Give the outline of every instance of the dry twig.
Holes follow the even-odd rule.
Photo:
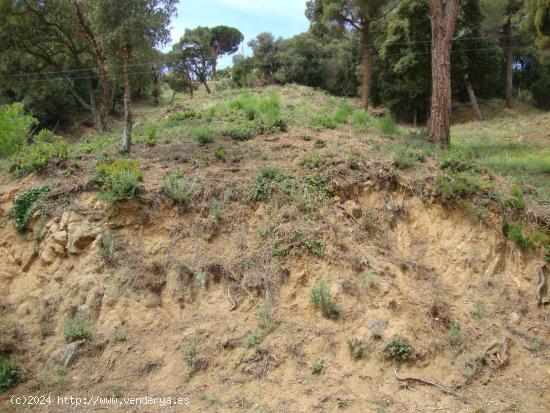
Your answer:
[[[444,393],[455,397],[464,402],[465,402],[464,398],[455,391],[448,387],[438,383],[420,378],[411,376],[409,377],[400,377],[397,373],[396,369],[394,367],[394,373],[396,378],[400,381],[412,381],[431,386],[435,387]]]

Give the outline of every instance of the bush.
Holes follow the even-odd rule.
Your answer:
[[[415,358],[414,352],[412,347],[407,339],[399,336],[394,336],[389,342],[385,344],[381,351],[382,357],[387,360],[392,360],[400,362],[403,361],[414,360]]]
[[[441,169],[447,170],[451,170],[455,172],[461,172],[470,170],[474,168],[474,154],[470,151],[464,149],[454,148],[449,150],[442,154],[440,158],[439,165]]]
[[[352,113],[352,109],[349,103],[345,102],[343,102],[339,107],[335,113],[333,117],[334,122],[338,123],[339,124],[345,124],[349,122],[351,113]]]
[[[24,150],[13,156],[10,160],[10,169],[20,176],[33,172],[42,172],[50,162],[55,159],[62,161],[68,159],[68,147],[63,138],[55,135],[50,131],[46,130],[42,130],[34,139],[35,143],[31,144]]]
[[[16,220],[15,225],[16,229],[20,232],[25,232],[30,221],[35,212],[40,211],[44,214],[45,210],[44,201],[45,196],[50,190],[50,186],[44,186],[42,187],[32,188],[20,194],[16,197],[10,214]]]
[[[393,162],[396,167],[400,169],[404,169],[414,167],[418,162],[422,162],[426,159],[422,152],[412,149],[405,145],[399,145],[396,149],[393,156]]]
[[[157,141],[157,125],[150,125],[147,129],[146,135],[145,138],[145,144],[151,147],[155,145]]]
[[[325,112],[321,112],[321,113],[313,115],[310,120],[310,127],[316,130],[329,129],[336,129],[338,125],[334,118],[329,113]]]
[[[380,131],[383,135],[387,135],[389,136],[397,134],[398,130],[398,126],[397,125],[391,116],[387,113],[382,116],[382,117],[378,119],[378,124],[377,126]]]
[[[249,140],[253,138],[260,133],[259,127],[256,122],[250,121],[245,122],[239,122],[233,123],[224,129],[222,132],[223,135],[237,141],[244,141]]]
[[[325,363],[324,360],[317,360],[311,367],[311,373],[317,375],[321,373],[325,367]]]
[[[532,84],[531,89],[532,96],[536,106],[542,109],[546,110],[550,109],[550,66],[546,66],[541,72],[537,80]]]
[[[336,304],[331,295],[329,289],[324,280],[321,280],[319,284],[315,285],[310,292],[310,301],[317,309],[321,310],[324,316],[330,318],[335,319],[339,317],[341,312],[340,306]]]
[[[103,191],[103,198],[111,202],[117,202],[137,196],[143,176],[139,168],[139,161],[135,160],[121,159],[110,164],[102,163],[97,166],[94,180],[99,183]]]
[[[256,201],[266,201],[270,196],[276,183],[278,183],[291,176],[286,176],[277,166],[268,166],[261,169],[257,177],[253,183],[249,195],[249,199]]]
[[[452,345],[456,348],[462,348],[463,346],[462,340],[464,335],[461,329],[459,322],[456,319],[449,324],[448,328],[447,333]]]
[[[190,133],[191,137],[196,140],[200,146],[206,146],[210,143],[214,142],[216,138],[215,132],[211,128],[205,127],[199,127],[192,130]]]
[[[221,161],[225,161],[227,153],[227,152],[223,147],[219,147],[215,149],[214,154],[214,155],[216,159]]]
[[[514,187],[511,191],[509,196],[504,200],[504,206],[513,208],[519,211],[524,210],[525,206],[524,195],[522,188],[518,187]]]
[[[186,179],[185,175],[179,172],[171,172],[162,180],[162,189],[168,196],[178,204],[186,206],[197,196],[199,189],[197,182],[194,180],[190,182]]]
[[[15,385],[20,374],[20,369],[18,368],[13,360],[5,358],[0,358],[0,393],[4,392]]]
[[[91,330],[89,322],[87,320],[74,318],[70,318],[65,320],[63,327],[63,334],[66,341],[70,343],[75,341],[89,339],[91,336]]]
[[[361,340],[360,340],[356,338],[351,338],[347,340],[347,344],[350,352],[351,357],[355,359],[361,359],[364,355],[366,350],[364,345]]]
[[[525,235],[524,230],[524,226],[523,222],[519,221],[515,223],[510,223],[505,219],[503,222],[503,233],[509,238],[516,242],[520,247],[525,248],[531,246],[531,242],[528,236]]]
[[[489,183],[473,173],[467,172],[463,172],[455,173],[449,172],[447,173],[439,174],[436,179],[436,185],[444,200],[448,200],[468,197],[475,194],[484,188],[488,187]]]
[[[37,120],[31,116],[24,114],[24,107],[22,103],[14,103],[12,104],[0,106],[0,157],[4,157],[12,155],[20,151],[25,146],[27,134],[32,126],[36,125]]]

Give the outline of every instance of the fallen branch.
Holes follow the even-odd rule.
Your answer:
[[[452,389],[448,387],[441,384],[420,378],[416,377],[400,377],[397,373],[396,369],[394,367],[394,373],[397,380],[402,381],[412,381],[431,386],[435,387],[444,393],[455,397],[464,402],[465,401],[462,396]]]
[[[508,348],[510,339],[505,333],[500,342],[496,342],[490,345],[485,351],[483,356],[486,362],[494,369],[498,369],[503,367],[508,364],[509,359],[508,356]]]
[[[546,293],[546,280],[545,271],[547,267],[547,264],[543,264],[539,269],[538,274],[539,272],[539,283],[537,287],[536,299],[537,301],[537,306],[542,306],[543,302],[543,297]]]
[[[232,305],[232,306],[229,311],[231,312],[231,311],[235,310],[238,306],[236,302],[232,299],[230,292],[230,288],[228,285],[227,290],[227,294],[228,298]]]

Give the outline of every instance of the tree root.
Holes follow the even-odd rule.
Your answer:
[[[438,383],[420,378],[416,377],[400,377],[397,373],[396,369],[394,367],[394,373],[397,380],[402,381],[412,381],[420,383],[426,385],[432,386],[444,393],[455,397],[462,401],[462,402],[466,403],[466,400],[462,396],[452,389],[448,387]]]
[[[547,268],[547,264],[543,264],[539,269],[538,274],[539,272],[539,283],[537,287],[536,294],[537,307],[538,306],[542,306],[543,304],[543,297],[546,293],[547,292],[545,271]]]

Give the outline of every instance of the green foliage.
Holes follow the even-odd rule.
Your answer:
[[[50,162],[55,159],[62,161],[68,159],[68,147],[64,139],[55,135],[51,132],[47,130],[42,130],[34,139],[35,142],[22,151],[16,154],[10,158],[10,169],[14,171],[17,175],[22,176],[34,171],[35,172],[43,171]]]
[[[236,122],[231,124],[222,130],[222,134],[228,137],[233,140],[240,141],[244,141],[252,139],[260,133],[260,130],[257,123],[252,121],[244,121],[240,122]]]
[[[378,119],[377,125],[376,125],[380,132],[384,135],[390,136],[395,135],[399,132],[398,127],[396,123],[393,119],[390,114],[386,113],[386,114]]]
[[[524,230],[524,224],[521,220],[515,223],[511,223],[505,219],[504,219],[502,227],[503,229],[503,233],[509,238],[516,242],[520,247],[525,248],[529,247],[531,244],[529,237],[525,235]]]
[[[371,287],[375,285],[380,281],[380,277],[377,273],[370,271],[370,272],[363,273],[361,277],[361,281],[365,284]]]
[[[316,130],[331,129],[335,129],[338,127],[338,123],[335,121],[334,117],[329,114],[326,110],[325,112],[316,113],[311,117],[310,122],[310,127]]]
[[[512,208],[516,210],[520,211],[524,210],[525,206],[524,194],[522,188],[517,186],[512,188],[510,194],[504,201],[504,206]]]
[[[325,148],[326,146],[326,142],[324,140],[320,139],[316,139],[315,143],[314,144],[314,148],[319,149]]]
[[[225,162],[227,153],[226,149],[222,147],[219,147],[215,149],[214,153],[214,157],[218,160],[224,162]]]
[[[442,154],[439,160],[439,165],[441,169],[447,170],[451,170],[455,172],[461,172],[470,170],[474,168],[474,157],[473,153],[469,150],[462,148],[454,148],[447,151]]]
[[[303,230],[299,229],[295,229],[286,241],[292,248],[302,249],[317,257],[323,257],[326,246],[325,242],[321,240],[315,238],[310,235],[305,234]]]
[[[198,127],[191,130],[190,133],[191,137],[196,140],[200,146],[206,146],[210,143],[214,142],[216,139],[216,135],[213,129],[206,127]]]
[[[294,179],[291,175],[283,173],[281,169],[275,166],[268,166],[261,169],[258,176],[253,183],[249,195],[249,199],[256,201],[266,201],[271,195],[274,189],[278,187],[288,188],[289,184]]]
[[[324,360],[318,360],[311,366],[311,370],[312,374],[316,375],[321,374],[325,367],[325,363]]]
[[[145,144],[151,147],[155,145],[157,141],[157,129],[158,129],[157,125],[150,125],[147,129],[145,139]]]
[[[206,369],[208,364],[208,360],[198,357],[198,353],[196,345],[192,343],[192,345],[186,348],[184,354],[184,359],[186,363],[188,369],[188,373],[190,377],[202,370]]]
[[[23,103],[14,103],[13,104],[0,106],[0,157],[6,157],[14,154],[20,151],[25,146],[27,133],[29,132],[31,127],[37,123],[37,120],[31,116],[25,115]]]
[[[45,211],[44,200],[45,196],[50,190],[50,186],[41,186],[43,187],[38,187],[27,190],[17,196],[14,201],[13,207],[10,214],[16,219],[15,226],[19,232],[25,232],[30,221],[35,212],[39,211],[43,214]]]
[[[465,171],[456,173],[450,172],[441,173],[437,176],[435,184],[443,199],[447,201],[455,199],[464,198],[474,195],[480,191],[480,190],[488,188],[491,184],[489,182],[480,178],[477,174]]]
[[[462,331],[459,323],[458,320],[453,320],[449,325],[447,330],[447,334],[450,340],[452,345],[456,348],[462,348],[463,344],[462,340],[464,335]]]
[[[350,354],[353,359],[359,359],[363,358],[364,354],[365,354],[366,350],[365,346],[362,341],[357,338],[349,338],[347,341],[348,349],[349,347]]]
[[[420,151],[413,149],[406,145],[397,145],[394,151],[393,158],[393,162],[396,167],[400,169],[405,169],[413,167],[419,162],[424,162],[425,158],[424,154]]]
[[[70,318],[66,319],[63,325],[63,334],[66,341],[70,343],[76,341],[81,340],[85,340],[91,338],[91,327],[89,321],[84,319],[76,318]]]
[[[15,386],[16,383],[21,371],[13,360],[6,358],[0,358],[0,394]]]
[[[178,204],[185,206],[188,206],[191,201],[198,195],[200,189],[196,180],[188,181],[184,174],[180,172],[174,171],[165,176],[162,182],[162,189],[168,196]]]
[[[413,349],[411,345],[407,339],[396,335],[390,341],[385,344],[381,350],[381,354],[384,359],[389,360],[393,360],[399,362],[413,360],[416,358]]]
[[[352,108],[350,104],[346,102],[342,102],[339,106],[333,117],[334,122],[338,124],[345,124],[349,122],[352,111]]]
[[[324,159],[320,156],[319,155],[309,154],[310,155],[305,155],[302,159],[300,163],[304,166],[310,169],[317,169],[324,163]]]
[[[110,164],[104,163],[97,164],[94,179],[100,186],[103,191],[103,198],[111,202],[117,202],[136,197],[140,189],[140,184],[143,178],[143,176],[139,168],[139,161],[127,159],[120,159]]]
[[[335,302],[330,293],[330,291],[325,281],[326,280],[321,280],[318,284],[313,287],[310,292],[310,300],[313,305],[322,312],[324,316],[329,318],[336,319],[340,316],[341,310],[340,306]]]
[[[538,79],[533,83],[531,87],[531,91],[535,104],[540,108],[546,110],[550,109],[550,65],[546,65],[539,75]]]
[[[370,116],[367,111],[363,110],[357,110],[353,115],[352,120],[352,124],[356,127],[361,130],[365,130],[371,123],[372,121]]]

